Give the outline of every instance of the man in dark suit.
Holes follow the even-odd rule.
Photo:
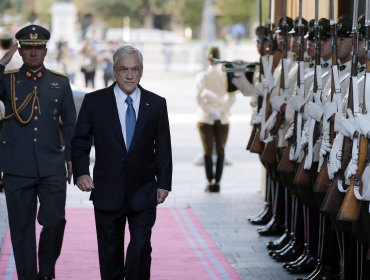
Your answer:
[[[143,61],[142,54],[134,47],[126,45],[117,49],[113,55],[115,83],[109,87],[87,94],[81,107],[72,144],[72,159],[75,182],[82,191],[91,191],[90,197],[94,205],[98,244],[101,280],[143,280],[150,279],[151,253],[151,233],[156,217],[156,206],[164,201],[171,189],[172,175],[172,158],[170,134],[166,102],[164,98],[142,88],[139,83],[143,73]],[[95,147],[95,163],[92,180],[89,170],[89,155],[93,142]],[[128,246],[125,261],[124,252],[124,233],[126,220],[130,231],[130,242]]]
[[[70,157],[70,145],[76,123],[76,112],[71,89],[68,78],[45,68],[43,62],[47,52],[46,44],[50,36],[49,30],[37,25],[29,25],[18,31],[15,36],[19,43],[20,47],[15,44],[4,55],[0,60],[0,99],[4,102],[5,108],[4,122],[0,135],[0,172],[4,173],[3,181],[7,205],[11,238],[18,276],[19,280],[51,279],[55,278],[55,264],[61,250],[65,225],[66,179],[70,181],[72,173]],[[11,60],[17,49],[23,60],[22,68],[4,72],[5,67]],[[39,273],[37,273],[37,257],[35,227],[36,214],[38,222],[42,225],[42,229],[39,240],[38,255]],[[38,199],[40,206],[37,214]],[[68,171],[66,174],[66,162]]]

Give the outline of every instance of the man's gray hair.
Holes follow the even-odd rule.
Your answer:
[[[143,57],[140,51],[134,47],[130,45],[124,45],[116,49],[116,50],[113,55],[113,61],[114,65],[122,58],[128,55],[133,54],[137,54],[141,68],[143,68]]]

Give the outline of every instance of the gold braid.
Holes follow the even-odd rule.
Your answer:
[[[15,85],[15,74],[11,74],[11,102],[13,113],[7,116],[4,116],[3,120],[8,120],[14,117],[19,123],[24,124],[28,124],[31,120],[35,112],[35,104],[39,102],[38,95],[36,89],[35,89],[30,93],[27,96],[23,102],[22,102],[18,108],[17,108],[16,104]],[[29,103],[32,99],[32,104],[31,113],[27,120],[23,120],[19,114]]]

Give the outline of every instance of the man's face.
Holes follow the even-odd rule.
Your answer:
[[[22,47],[18,48],[19,53],[23,60],[24,64],[30,68],[31,69],[36,69],[42,66],[47,53],[47,49],[46,46],[20,46]]]
[[[283,50],[284,42],[284,36],[282,32],[280,32],[279,34],[278,32],[277,39],[279,49]],[[288,33],[287,37],[288,41],[287,39],[287,51],[290,51],[291,49],[291,37]]]
[[[332,51],[331,40],[329,39],[322,39],[321,42],[321,56],[324,61],[325,61],[331,58],[332,56]]]
[[[138,56],[135,54],[129,54],[124,57],[120,58],[114,66],[114,76],[116,80],[118,85],[122,91],[129,95],[133,93],[139,83],[143,73],[143,69],[140,63]]]
[[[314,58],[316,53],[315,44],[316,43],[312,40],[307,40],[306,42],[307,50],[307,54],[310,58]]]
[[[346,60],[341,63],[348,61],[347,60],[346,58],[347,58],[351,55],[352,45],[352,39],[350,38],[342,37],[338,37],[337,40],[337,51],[338,59],[341,60]]]

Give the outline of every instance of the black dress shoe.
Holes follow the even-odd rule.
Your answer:
[[[321,279],[319,278],[322,270],[322,266],[320,262],[318,262],[315,269],[306,277],[302,278],[296,278],[296,280],[308,280]]]
[[[207,184],[206,189],[205,187],[205,192],[218,192],[220,191],[220,187],[219,183],[214,183],[216,184]]]
[[[265,206],[264,209],[262,209],[259,213],[252,217],[249,217],[248,220],[250,222],[253,220],[262,219],[260,218],[268,214],[270,217],[271,219],[272,213],[271,204],[267,202],[265,202]]]
[[[303,248],[303,246],[297,243],[296,243],[284,252],[280,254],[275,254],[272,256],[276,261],[281,262],[285,262],[292,261],[296,259],[301,255]]]
[[[285,269],[286,269],[291,266],[294,266],[300,263],[306,258],[308,257],[308,256],[305,250],[304,250],[300,256],[296,259],[292,261],[288,262],[285,262],[282,267]],[[310,271],[312,271],[311,269]]]
[[[311,255],[306,255],[304,259],[300,260],[302,261],[294,265],[289,266],[285,269],[289,272],[295,274],[308,273],[312,271],[316,266],[317,265],[317,261],[316,257],[310,256]]]
[[[262,236],[271,236],[280,235],[284,232],[285,228],[284,225],[273,218],[270,221],[265,227],[257,229],[258,234],[259,234]]]
[[[288,243],[287,243],[282,247],[276,250],[270,250],[269,252],[269,256],[273,256],[275,254],[280,254],[289,249],[289,247],[291,247],[295,241],[295,239],[296,238],[292,237],[291,238]]]
[[[269,241],[266,247],[267,247],[268,250],[276,250],[281,248],[287,244],[290,240],[291,235],[290,234],[289,230],[286,229],[284,233],[277,239],[272,241]]]
[[[271,220],[272,216],[272,212],[270,211],[266,212],[265,213],[265,214],[261,216],[256,218],[257,219],[250,219],[248,220],[251,224],[256,225],[265,225]]]
[[[39,275],[38,279],[41,280],[53,280],[53,278],[47,276],[41,277]]]

